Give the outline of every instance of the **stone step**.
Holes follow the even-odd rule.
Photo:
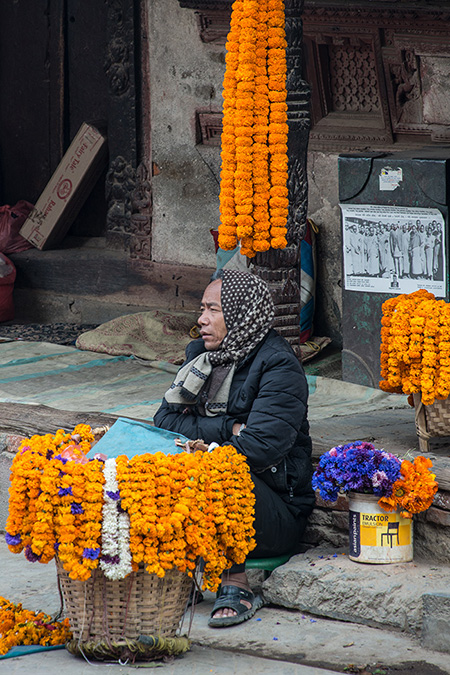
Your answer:
[[[299,610],[330,619],[347,621],[379,628],[391,628],[417,635],[429,629],[431,617],[439,613],[442,629],[446,627],[446,637],[450,637],[450,566],[418,558],[409,563],[381,564],[361,564],[348,559],[348,549],[338,549],[322,546],[293,557],[289,562],[273,571],[271,575],[263,584],[264,597],[272,603],[282,607]],[[446,649],[450,651],[450,640]]]

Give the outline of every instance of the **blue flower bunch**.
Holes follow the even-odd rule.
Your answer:
[[[390,497],[392,493],[392,484],[401,477],[400,471],[401,463],[400,459],[390,453],[375,448],[373,444],[366,442],[356,441],[345,445],[334,447],[322,456],[314,473],[312,481],[313,488],[319,491],[320,495],[324,500],[333,502],[337,500],[339,492],[344,493],[351,491]]]

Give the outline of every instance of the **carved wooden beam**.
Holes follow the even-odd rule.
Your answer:
[[[107,220],[107,240],[109,248],[129,250],[132,256],[147,259],[151,258],[151,193],[150,174],[146,164],[147,154],[142,146],[149,142],[142,132],[142,124],[145,106],[141,105],[142,91],[149,92],[143,85],[141,68],[146,62],[142,38],[145,27],[144,0],[107,0],[107,32],[108,38],[105,68],[109,87],[108,130],[110,162],[106,180],[106,193],[108,205]]]

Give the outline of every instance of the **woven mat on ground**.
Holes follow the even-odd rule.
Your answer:
[[[81,351],[72,346],[64,346],[43,342],[12,341],[0,344],[0,402],[39,404],[62,410],[81,412],[101,412],[151,421],[162,397],[172,382],[178,366],[162,361],[143,362],[129,356],[113,356]]]
[[[0,402],[40,404],[63,410],[101,412],[147,420],[151,420],[159,406],[162,397],[172,382],[177,366],[166,361],[141,361],[129,356],[94,355],[69,346],[65,347],[44,343],[18,341],[0,344]],[[319,376],[308,376],[309,392],[309,416],[311,423],[332,417],[392,408],[409,408],[406,397],[394,394],[388,394],[376,389]]]
[[[123,316],[112,320],[99,326],[95,329],[79,336],[76,343],[78,349],[103,353],[116,356],[123,355],[130,355],[150,361],[165,361],[175,364],[181,364],[185,357],[185,348],[192,338],[198,336],[196,325],[197,313],[191,312],[165,312],[160,309]]]

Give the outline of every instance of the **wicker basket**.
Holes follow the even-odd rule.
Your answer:
[[[413,394],[415,413],[415,419],[416,429],[419,440],[419,447],[420,451],[428,452],[430,448],[430,441],[434,438],[445,438],[450,437],[450,398],[442,400],[435,400],[434,404],[424,405],[421,401],[421,393]]]
[[[96,659],[109,660],[118,658],[145,659],[160,658],[168,653],[181,653],[189,648],[189,640],[175,637],[186,608],[192,586],[192,578],[176,570],[169,570],[163,578],[148,574],[143,567],[122,580],[114,581],[108,580],[100,569],[94,570],[91,578],[85,582],[71,579],[59,560],[56,561],[57,571],[65,606],[65,613],[69,619],[74,638],[66,647],[73,653],[81,653]]]

